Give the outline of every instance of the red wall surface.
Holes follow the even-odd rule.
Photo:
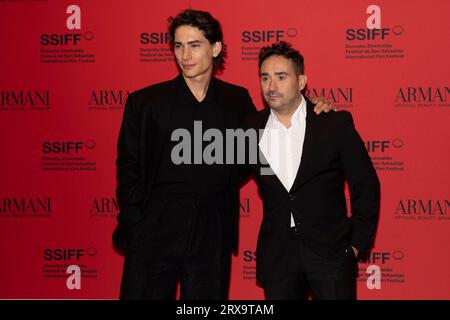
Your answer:
[[[341,109],[350,111],[375,165],[382,184],[382,200],[379,226],[374,248],[369,260],[359,262],[358,299],[450,299],[449,128],[449,22],[450,2],[445,0],[385,1],[238,1],[51,1],[4,1],[0,3],[0,241],[0,298],[117,298],[124,259],[112,249],[111,234],[116,224],[117,206],[115,198],[115,165],[117,137],[127,93],[157,82],[175,77],[177,70],[167,42],[167,18],[188,7],[209,11],[221,21],[229,54],[226,68],[219,78],[248,88],[256,106],[262,108],[256,57],[260,47],[279,40],[289,41],[304,54],[310,96],[323,95]],[[255,245],[262,214],[262,206],[255,183],[251,181],[241,190],[240,247],[238,256],[233,258],[230,299],[263,299],[263,291],[255,282]],[[68,289],[68,265],[78,265],[81,269],[81,289]],[[74,13],[67,7],[74,4],[80,8],[80,29],[69,29]],[[380,15],[367,12],[369,5],[378,5]],[[370,29],[375,15],[380,29]]]

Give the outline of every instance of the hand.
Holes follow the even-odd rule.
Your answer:
[[[321,96],[319,97],[317,97],[311,98],[311,101],[314,105],[315,103],[314,112],[315,110],[316,114],[320,114],[323,110],[326,114],[327,113],[332,110],[337,111],[337,108],[332,106],[332,104],[328,102],[328,101],[325,97]]]
[[[120,254],[125,255],[128,245],[128,238],[127,233],[123,226],[119,224],[118,224],[112,234],[113,246]]]
[[[359,250],[352,246],[353,251],[355,255],[355,257],[358,257]]]

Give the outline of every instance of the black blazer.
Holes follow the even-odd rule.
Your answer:
[[[251,170],[256,174],[258,187],[264,204],[263,217],[257,244],[257,278],[261,281],[278,281],[289,272],[287,243],[290,225],[290,215],[292,211],[300,235],[307,245],[318,254],[330,258],[335,257],[352,244],[363,254],[368,251],[373,241],[379,215],[380,197],[380,184],[375,170],[363,142],[354,127],[351,113],[344,111],[315,115],[311,101],[307,100],[306,130],[300,167],[290,193],[286,190],[276,175],[261,175],[260,170],[263,165],[261,161],[251,166]],[[270,109],[265,109],[244,120],[244,128],[264,129],[270,114]],[[351,194],[351,218],[347,218],[346,201],[344,190],[344,180],[348,181]]]
[[[116,194],[119,206],[118,225],[113,234],[113,245],[122,252],[126,250],[133,227],[141,221],[145,214],[154,215],[149,210],[149,204],[151,199],[152,187],[159,164],[164,144],[170,136],[169,125],[172,107],[174,103],[179,89],[184,79],[180,75],[169,81],[159,83],[134,92],[129,95],[125,106],[118,140],[117,173],[117,185]],[[225,82],[213,77],[209,85],[214,87],[214,96],[218,105],[222,107],[226,128],[238,128],[244,116],[256,110],[248,93],[247,89]],[[237,245],[237,237],[239,210],[239,191],[233,168],[233,174],[230,175],[230,184],[226,192],[229,198],[228,205],[224,210],[225,234],[229,235],[227,243],[234,249]]]

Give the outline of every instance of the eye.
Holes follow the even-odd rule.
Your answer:
[[[200,44],[196,43],[192,44],[191,45],[192,48],[196,48],[200,47]]]
[[[278,78],[280,80],[285,80],[286,78],[286,76],[284,75],[279,75]]]
[[[266,76],[262,76],[261,78],[261,82],[262,81],[264,82],[268,80],[268,77]]]
[[[174,49],[178,49],[182,47],[181,46],[180,44],[175,44],[174,47]]]

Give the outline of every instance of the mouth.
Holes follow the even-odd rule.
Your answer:
[[[183,69],[190,69],[194,67],[196,65],[194,64],[184,64],[182,65]]]

